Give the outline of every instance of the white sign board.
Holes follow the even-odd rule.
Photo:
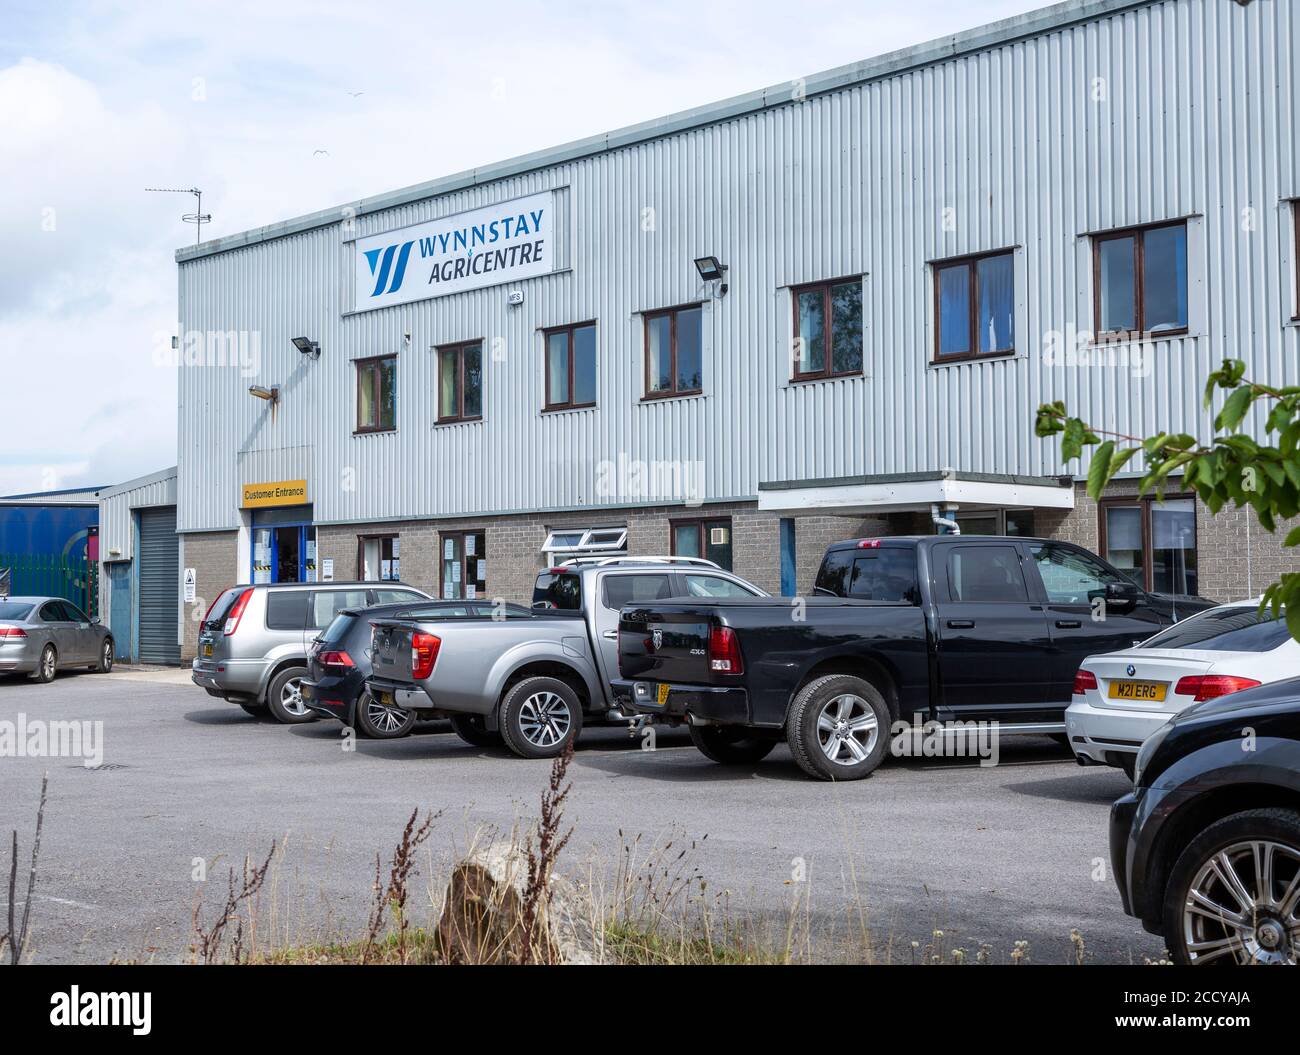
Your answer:
[[[356,240],[354,262],[355,296],[354,310],[363,311],[411,302],[541,275],[554,270],[554,194],[545,192]]]
[[[197,580],[196,569],[187,567],[184,571],[184,603],[189,604],[195,603],[197,594]]]
[[[321,581],[328,582],[333,581],[334,577],[334,562],[333,558],[324,558],[321,563]]]

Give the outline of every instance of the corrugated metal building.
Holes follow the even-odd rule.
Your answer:
[[[451,596],[473,591],[523,600],[541,563],[579,548],[709,554],[772,589],[807,590],[824,542],[858,532],[934,531],[932,516],[957,517],[964,530],[1065,536],[1103,552],[1148,587],[1226,597],[1253,592],[1284,560],[1275,542],[1249,538],[1246,518],[1212,520],[1190,500],[1152,507],[1124,480],[1098,509],[1060,464],[1057,444],[1033,438],[1033,409],[1052,398],[1125,433],[1208,430],[1199,397],[1206,374],[1225,356],[1246,356],[1258,380],[1298,383],[1300,24],[1292,4],[1205,0],[1073,0],[1037,12],[702,108],[179,251],[181,327],[178,528],[205,595],[236,580],[393,575]]]

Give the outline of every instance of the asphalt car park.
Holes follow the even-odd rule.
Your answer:
[[[190,684],[188,670],[147,673],[119,670],[108,676],[69,674],[48,685],[0,678],[0,723],[27,720],[103,721],[103,763],[89,770],[75,758],[0,757],[0,830],[19,829],[21,846],[28,847],[42,772],[51,775],[33,923],[33,960],[184,959],[201,860],[216,896],[229,866],[265,852],[275,838],[286,842],[266,925],[292,940],[364,931],[377,852],[387,856],[412,808],[442,810],[418,887],[424,907],[430,872],[440,876],[476,833],[505,830],[535,816],[551,763],[517,758],[503,749],[470,747],[441,723],[423,723],[410,738],[342,745],[339,724],[324,721],[287,727],[247,715]],[[658,729],[653,753],[621,727],[587,728],[575,754],[567,819],[576,829],[560,869],[576,875],[612,875],[626,838],[695,840],[694,863],[715,891],[728,891],[731,912],[782,925],[795,894],[807,898],[809,928],[827,959],[856,953],[860,906],[878,956],[905,961],[939,929],[947,948],[988,948],[1001,961],[1023,940],[1034,963],[1073,961],[1072,929],[1081,932],[1091,962],[1126,963],[1159,957],[1163,945],[1123,913],[1110,871],[1107,846],[1108,809],[1130,786],[1118,769],[1079,767],[1046,737],[1004,738],[998,766],[982,768],[975,759],[894,759],[864,781],[830,785],[806,780],[784,745],[750,767],[719,767],[695,750],[685,730]]]

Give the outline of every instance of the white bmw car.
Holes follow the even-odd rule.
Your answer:
[[[1174,715],[1197,702],[1219,697],[1264,683],[1300,676],[1300,644],[1291,638],[1284,619],[1274,619],[1269,611],[1260,616],[1258,600],[1227,604],[1193,615],[1130,649],[1088,657],[1081,665],[1074,683],[1072,702],[1066,712],[1066,728],[1070,745],[1080,763],[1118,766],[1131,775],[1143,741]]]

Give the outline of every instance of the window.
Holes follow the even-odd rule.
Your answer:
[[[442,600],[474,599],[485,595],[487,563],[485,552],[485,531],[441,533],[442,555]]]
[[[667,598],[673,596],[669,575],[661,573],[652,574],[613,574],[604,576],[603,602],[606,608],[618,610],[626,605]]]
[[[1189,648],[1208,651],[1267,653],[1290,642],[1291,638],[1284,618],[1275,619],[1270,608],[1261,615],[1254,603],[1247,605],[1224,606],[1199,613],[1148,639],[1139,647],[1154,648]]]
[[[396,403],[397,393],[396,382],[397,360],[395,355],[356,360],[357,382],[357,432],[391,431],[396,428]]]
[[[699,304],[649,313],[644,316],[645,336],[645,398],[659,398],[698,394],[702,391],[702,335],[703,313]]]
[[[74,604],[65,600],[62,604],[66,619],[73,622],[84,623],[89,622],[88,617]]]
[[[1014,256],[1009,250],[996,253],[934,263],[936,335],[935,359],[942,361],[1013,353],[1015,348],[1014,319]]]
[[[387,536],[359,536],[359,562],[360,578],[364,581],[387,581],[400,579],[400,537],[393,535]]]
[[[712,561],[725,570],[732,571],[731,519],[709,519],[705,520],[673,521],[671,527],[671,553],[676,556],[697,557]]]
[[[532,603],[534,607],[568,611],[579,611],[582,605],[580,578],[577,574],[570,572],[547,572],[539,574],[535,583]]]
[[[1104,596],[1106,584],[1122,582],[1120,577],[1087,554],[1074,548],[1049,543],[1031,547],[1031,553],[1049,603],[1089,605],[1094,598]]]
[[[482,345],[479,340],[438,349],[438,423],[481,420],[483,402]]]
[[[979,545],[969,546],[954,545],[949,548],[947,563],[950,601],[962,603],[1003,603],[1028,602],[1028,597],[1018,552],[1014,546]]]
[[[374,599],[372,603],[378,605],[416,603],[424,602],[429,599],[422,594],[409,590],[380,589],[372,591]]]
[[[25,621],[29,615],[33,606],[16,602],[0,602],[0,620],[20,622]]]
[[[542,548],[549,561],[557,561],[576,556],[615,556],[626,553],[627,527],[613,527],[586,529],[580,527],[553,530],[549,532]]]
[[[683,577],[687,596],[710,598],[743,598],[757,596],[754,592],[731,580],[721,578],[715,575],[699,574],[688,574]]]
[[[306,628],[309,594],[307,590],[273,590],[267,592],[266,611],[266,625],[268,629],[302,631]]]
[[[1124,230],[1094,237],[1094,329],[1097,340],[1121,338],[1133,335],[1176,335],[1188,332],[1187,227],[1185,221],[1173,224]]]
[[[794,288],[795,345],[796,351],[793,375],[795,380],[808,380],[861,373],[863,357],[862,283],[861,278]]]
[[[596,402],[596,325],[592,323],[545,331],[546,371],[545,410],[569,409],[594,406]]]
[[[1196,595],[1198,586],[1195,501],[1192,497],[1166,499],[1161,505],[1154,497],[1143,499],[1117,499],[1103,502],[1100,510],[1102,550],[1107,560],[1135,583],[1148,591],[1184,595]]]
[[[817,574],[816,588],[836,596],[875,601],[916,603],[919,599],[914,550],[899,547],[870,550],[846,549],[829,552]]]
[[[366,590],[323,590],[313,592],[310,613],[309,629],[322,629],[329,626],[341,610],[345,609],[364,608],[368,605]]]

